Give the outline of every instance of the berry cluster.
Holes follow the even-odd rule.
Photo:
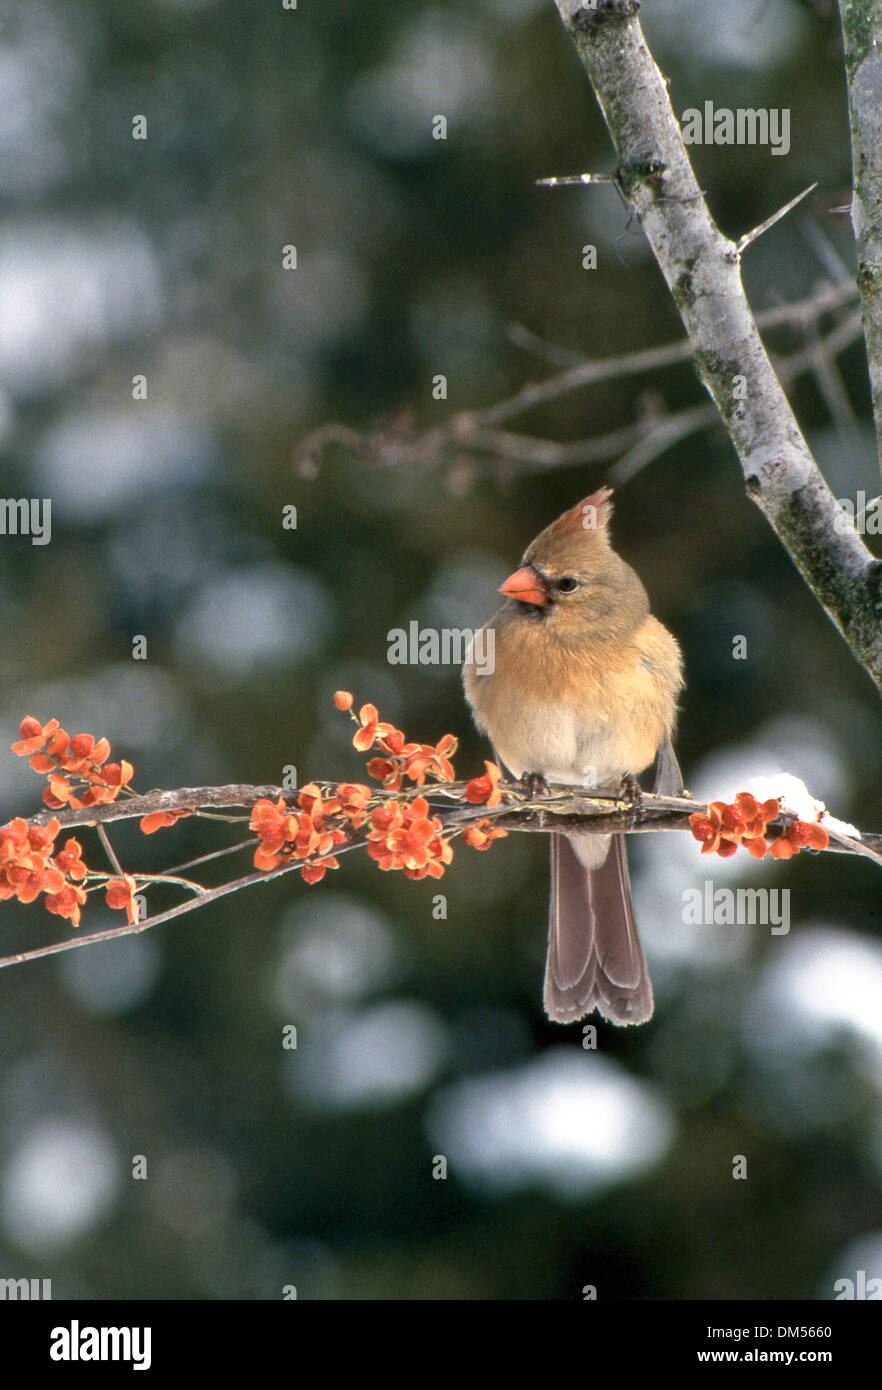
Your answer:
[[[367,852],[381,870],[401,870],[408,878],[441,877],[453,858],[452,839],[460,832],[465,843],[481,851],[508,833],[486,819],[445,835],[440,817],[431,814],[426,796],[393,798],[378,795],[365,785],[343,782],[326,794],[313,782],[300,791],[296,809],[264,799],[254,804],[251,825],[262,841],[253,859],[256,867],[267,871],[302,858],[301,874],[308,883],[319,882],[327,870],[340,867],[333,850],[352,841],[354,833],[366,825]],[[381,721],[375,705],[365,704],[352,717],[357,726],[352,742],[357,751],[368,752],[376,748],[380,755],[367,761],[368,775],[382,784],[385,793],[402,791],[406,780],[421,788],[430,779],[439,783],[451,783],[456,779],[451,759],[458,741],[448,733],[435,745],[407,742],[403,732],[387,721]],[[488,761],[485,775],[467,783],[464,793],[466,802],[494,807],[501,802],[499,767]],[[337,709],[353,711],[353,695],[339,690],[333,698]]]
[[[114,801],[132,779],[133,766],[126,761],[109,763],[110,745],[106,737],[97,740],[90,734],[77,734],[72,739],[55,718],[43,725],[34,717],[28,716],[22,722],[20,729],[21,740],[11,745],[12,752],[29,759],[30,765],[37,772],[48,774],[48,786],[43,793],[43,800],[50,809],[60,809],[67,806],[76,809]]]
[[[788,859],[801,850],[818,851],[827,847],[829,839],[826,831],[817,823],[796,820],[789,824],[779,836],[767,835],[767,826],[781,816],[780,802],[775,797],[760,804],[750,793],[742,792],[737,794],[734,802],[712,801],[707,808],[707,814],[696,813],[689,817],[692,834],[701,844],[703,854],[715,853],[724,858],[733,856],[741,845],[754,857],[760,859],[768,854],[775,859]]]

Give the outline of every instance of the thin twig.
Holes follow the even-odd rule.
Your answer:
[[[736,253],[740,257],[747,248],[751,244],[783,218],[818,186],[816,181],[791,200],[750,232],[742,236],[736,244]]]
[[[624,484],[655,459],[681,440],[696,432],[719,424],[719,417],[713,405],[701,404],[675,413],[665,417],[624,454],[610,471],[609,481],[617,486]]]
[[[583,173],[578,175],[566,176],[552,176],[539,178],[534,181],[536,186],[553,187],[571,185],[617,184],[617,175],[613,173],[597,174]]]
[[[542,382],[525,384],[515,395],[487,407],[455,414],[445,424],[418,432],[404,414],[364,437],[341,425],[325,425],[302,441],[299,455],[313,467],[322,447],[332,442],[350,448],[363,462],[384,467],[433,466],[449,450],[491,455],[494,459],[511,461],[521,468],[555,468],[619,460],[636,447],[639,467],[694,431],[711,423],[711,417],[693,414],[694,406],[653,423],[650,437],[640,421],[585,440],[563,443],[500,430],[506,420],[578,389],[687,362],[695,352],[689,338],[615,357],[591,360],[548,344],[518,324],[510,329],[513,341],[564,369]],[[806,331],[828,313],[838,313],[857,297],[856,285],[823,284],[803,301],[772,306],[757,315],[757,322],[767,330],[794,325]],[[824,351],[832,355],[861,336],[858,315],[851,313],[846,321],[850,326],[839,325],[820,338]],[[804,370],[819,370],[818,354],[806,349],[775,360],[782,380],[788,381]],[[637,471],[630,458],[621,468],[620,479]]]
[[[103,826],[99,823],[97,827],[99,838],[113,867],[116,871],[118,875],[123,876],[123,871],[120,862],[114,850]]]
[[[835,264],[835,274],[831,274],[832,284],[822,283],[819,288],[803,300],[781,303],[759,311],[756,316],[757,325],[764,330],[795,324],[803,324],[839,309],[854,301],[859,294],[854,281],[845,277],[843,264],[837,260]],[[605,359],[593,360],[580,353],[547,341],[522,324],[511,323],[507,332],[512,343],[560,368],[569,369],[602,367]],[[618,362],[620,376],[634,375],[663,366],[691,360],[695,350],[689,339],[685,338],[663,346],[662,350],[672,354],[668,361],[645,366],[643,353],[623,354],[620,358],[606,359],[609,363]],[[808,224],[816,231],[815,223]],[[648,349],[654,353],[660,349]]]
[[[242,888],[265,882],[301,867],[302,860],[267,872],[257,872],[215,888],[204,890],[201,895],[151,917],[101,931],[84,934],[28,951],[0,958],[0,969],[13,964],[19,964],[82,947],[138,933],[204,906]]]

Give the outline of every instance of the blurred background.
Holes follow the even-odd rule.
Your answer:
[[[52,498],[51,544],[6,535],[0,544],[0,732],[8,746],[26,713],[106,737],[148,788],[320,777],[362,780],[364,766],[331,693],[345,686],[419,741],[459,736],[458,774],[477,775],[489,751],[472,729],[455,668],[388,665],[389,628],[479,625],[496,607],[496,590],[537,529],[611,476],[605,464],[545,470],[465,449],[401,464],[338,442],[302,453],[312,430],[331,424],[362,434],[427,429],[503,398],[576,358],[626,353],[678,339],[682,329],[648,248],[611,187],[538,189],[536,178],[614,168],[595,100],[551,0],[301,0],[296,12],[258,0],[24,0],[0,4],[0,493]],[[592,1284],[601,1298],[832,1298],[835,1279],[882,1276],[882,949],[878,871],[855,858],[802,856],[790,865],[702,859],[687,835],[632,837],[636,905],[658,1000],[653,1022],[633,1031],[600,1025],[597,1052],[541,1013],[548,880],[544,837],[517,835],[478,855],[463,847],[442,882],[410,883],[352,854],[317,887],[288,876],[135,938],[0,972],[0,1278],[51,1278],[54,1298],[278,1299],[287,1285],[309,1299],[574,1299]],[[728,798],[752,775],[786,768],[843,818],[879,830],[879,700],[743,490],[736,458],[721,428],[688,435],[618,488],[615,538],[686,653],[679,753],[693,793]],[[679,115],[689,106],[789,108],[792,149],[695,147],[696,172],[723,231],[738,237],[816,179],[818,191],[748,252],[744,274],[755,309],[770,309],[851,277],[850,172],[845,89],[835,5],[794,0],[645,0],[640,14]],[[861,342],[830,360],[816,350],[824,320],[769,332],[778,353],[816,352],[790,394],[837,497],[880,491]],[[567,394],[505,426],[559,444],[703,402],[689,363]],[[789,888],[791,929],[683,924],[683,891],[713,884]],[[188,822],[148,841],[130,824],[112,834],[125,865],[158,869],[235,840],[237,828]],[[59,939],[67,925],[41,911],[0,904],[0,954]],[[2,755],[0,822],[38,810],[42,781],[10,753]],[[206,869],[208,883],[248,869],[244,854]],[[96,898],[81,930],[119,924]],[[132,1179],[133,1156],[147,1157],[147,1180]],[[101,864],[100,845],[82,832],[90,863]],[[134,636],[147,637],[147,660],[132,660]]]

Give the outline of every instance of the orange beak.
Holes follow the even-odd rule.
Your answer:
[[[540,607],[545,606],[548,602],[548,594],[543,579],[529,566],[523,566],[509,577],[499,589],[501,593],[523,602]]]

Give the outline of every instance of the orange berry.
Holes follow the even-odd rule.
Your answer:
[[[745,818],[745,813],[739,805],[733,803],[726,806],[722,813],[722,824],[726,829],[735,830],[739,829],[744,826]]]
[[[805,845],[810,844],[813,832],[813,828],[809,823],[799,820],[795,820],[789,827],[787,831],[787,837],[796,848],[801,848]]]
[[[788,859],[797,852],[791,842],[785,835],[772,842],[769,852],[774,859]]]
[[[694,813],[689,819],[693,837],[700,841],[704,842],[713,838],[716,834],[716,830],[708,818],[700,813]]]

